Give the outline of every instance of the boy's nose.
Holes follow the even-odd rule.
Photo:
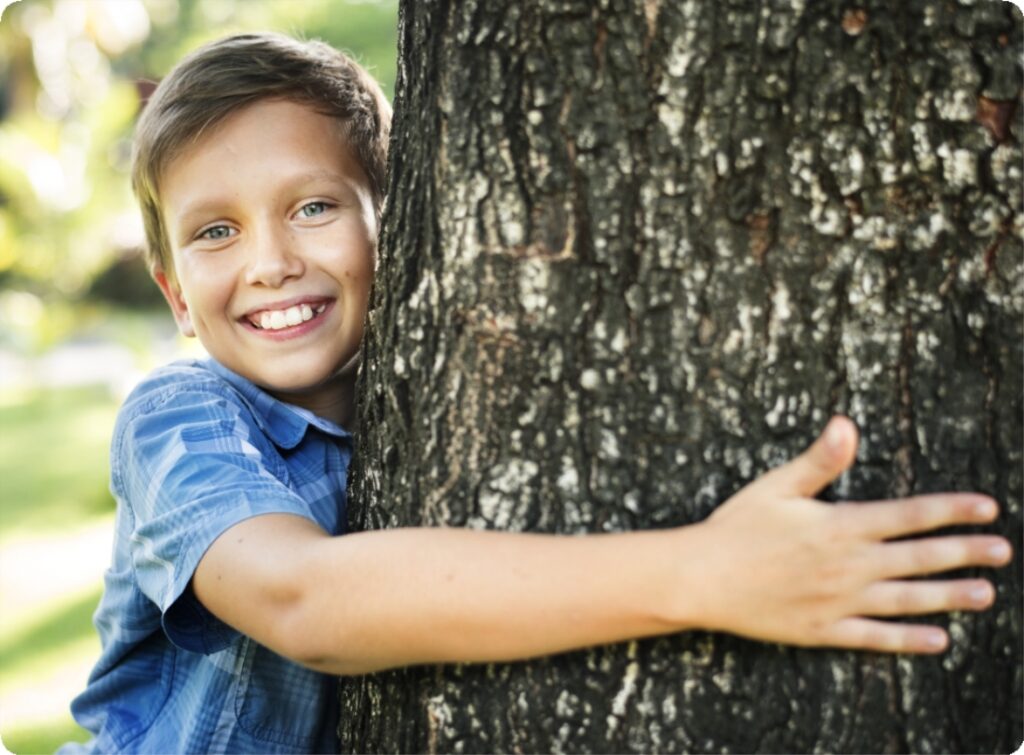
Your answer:
[[[248,265],[246,271],[246,282],[251,285],[263,285],[273,288],[279,288],[287,279],[300,276],[305,269],[300,255],[296,253],[290,234],[284,231],[265,230],[252,239]]]

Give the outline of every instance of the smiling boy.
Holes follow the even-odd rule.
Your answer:
[[[306,106],[278,98],[258,101],[219,125],[217,139],[208,139],[171,162],[161,176],[160,195],[175,269],[156,271],[154,276],[184,334],[198,337],[210,355],[223,366],[268,389],[269,394],[344,426],[351,419],[351,388],[373,274],[377,225],[375,203],[363,170],[350,155],[337,121]]]
[[[185,59],[158,88],[137,127],[134,182],[146,222],[151,268],[183,334],[198,336],[212,359],[178,363],[156,371],[133,392],[120,412],[112,445],[112,489],[118,501],[117,537],[96,622],[104,649],[85,691],[72,705],[77,720],[96,735],[84,750],[147,752],[296,752],[335,750],[334,677],[417,663],[500,661],[699,627],[777,642],[908,652],[940,652],[949,640],[940,628],[868,618],[989,607],[995,595],[987,580],[909,581],[903,579],[965,566],[1006,564],[1011,550],[1003,538],[979,535],[886,542],[951,524],[992,521],[997,505],[985,496],[952,493],[891,502],[825,505],[810,498],[853,463],[857,434],[850,421],[836,417],[809,451],[741,490],[703,523],[670,530],[575,537],[414,528],[342,535],[355,369],[372,279],[390,111],[376,84],[354,62],[326,46],[273,35],[245,35],[215,42]]]

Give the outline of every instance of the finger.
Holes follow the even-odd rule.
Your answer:
[[[769,471],[761,479],[761,484],[775,484],[780,493],[808,497],[816,494],[852,465],[856,455],[858,435],[855,425],[847,417],[835,416],[829,423],[819,438],[804,452],[789,462]]]
[[[865,590],[857,607],[857,612],[868,616],[890,616],[915,615],[962,610],[983,610],[992,605],[995,595],[992,585],[985,580],[973,580],[921,581],[891,581],[875,583]]]
[[[879,544],[876,558],[872,561],[876,578],[885,579],[932,574],[959,568],[974,566],[986,566],[991,567],[1005,565],[1010,559],[1012,552],[1009,542],[1002,537],[979,535],[975,536],[946,536]]]
[[[935,626],[887,622],[857,617],[851,617],[840,620],[826,633],[823,644],[836,647],[898,653],[940,653],[948,646],[948,636],[944,630]]]
[[[956,524],[975,524],[991,522],[998,515],[998,505],[989,497],[976,494],[949,493],[924,495],[905,499],[864,503],[848,503],[836,504],[838,508],[847,519],[845,526],[871,539],[888,539],[927,531]]]

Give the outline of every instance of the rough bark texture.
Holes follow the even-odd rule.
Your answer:
[[[1021,14],[997,0],[902,0],[898,2],[536,0],[507,2],[408,0],[401,9],[400,67],[391,187],[361,386],[360,462],[350,504],[359,529],[421,524],[570,533],[672,526],[700,520],[746,481],[804,448],[833,412],[849,413],[863,431],[859,462],[825,497],[865,499],[951,489],[988,491],[1005,506],[997,527],[1015,543],[1016,563],[995,575],[998,597],[993,611],[938,618],[952,633],[952,649],[942,657],[916,658],[788,648],[703,632],[602,648],[527,663],[414,669],[346,681],[343,690],[342,746],[356,751],[729,751],[1011,752],[1022,739],[1022,224]]]

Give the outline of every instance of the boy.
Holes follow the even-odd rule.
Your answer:
[[[964,566],[1006,564],[1011,551],[1003,538],[975,535],[889,543],[883,541],[952,524],[992,521],[997,505],[982,495],[939,495],[893,502],[826,505],[809,498],[853,463],[857,436],[850,421],[836,417],[809,451],[744,488],[703,523],[677,529],[573,538],[441,529],[407,529],[340,535],[344,528],[345,473],[351,452],[352,387],[373,271],[377,226],[383,195],[389,109],[376,84],[351,60],[325,46],[266,34],[223,39],[190,55],[161,83],[138,123],[133,181],[146,221],[151,270],[183,333],[199,338],[212,358],[159,369],[132,393],[119,415],[112,446],[112,488],[120,504],[113,562],[96,620],[104,650],[85,691],[72,706],[77,719],[96,734],[91,751],[268,752],[334,751],[334,676],[418,663],[508,660],[699,626],[777,642],[909,652],[940,652],[948,640],[940,628],[863,618],[989,607],[994,597],[987,580],[899,581]]]

